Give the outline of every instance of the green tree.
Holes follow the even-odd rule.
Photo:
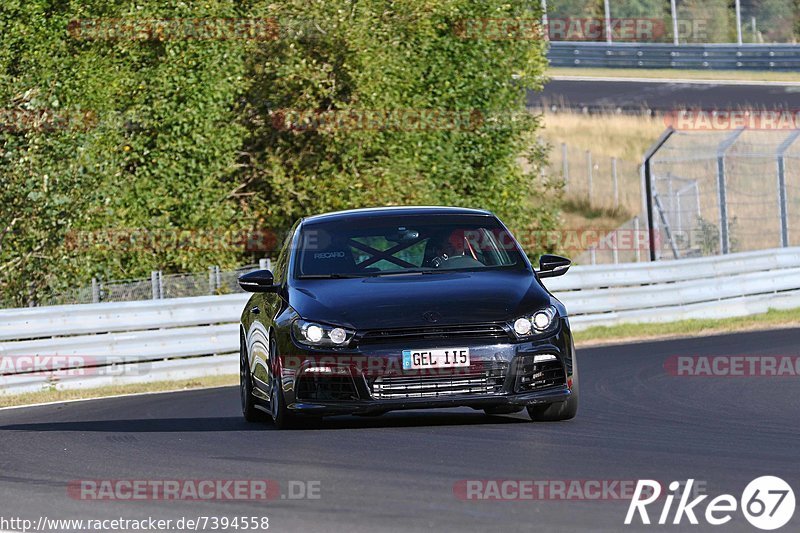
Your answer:
[[[203,7],[163,7],[163,2],[138,2],[136,6],[113,7],[102,1],[7,0],[0,9],[0,109],[37,116],[43,113],[45,128],[31,127],[29,117],[0,130],[0,175],[3,206],[0,215],[0,288],[5,300],[20,306],[35,301],[43,294],[78,283],[84,284],[93,276],[116,278],[144,276],[153,268],[180,270],[204,268],[211,263],[233,266],[241,260],[240,250],[223,242],[200,247],[182,245],[172,237],[182,230],[219,235],[236,223],[236,204],[231,199],[237,168],[237,152],[243,141],[244,129],[237,125],[236,102],[244,87],[245,42],[204,40],[83,39],[67,30],[71,21],[83,19],[131,19],[237,16],[236,1],[207,1]],[[99,239],[78,239],[79,248],[70,236],[97,231]],[[76,121],[50,123],[48,116],[77,117]],[[108,235],[122,236],[117,242],[108,242]],[[124,239],[129,231],[139,240]]]
[[[482,0],[405,1],[388,4],[381,0],[292,0],[270,6],[270,13],[292,30],[290,37],[267,43],[251,60],[253,83],[246,101],[250,138],[247,148],[247,192],[254,193],[252,207],[270,227],[285,228],[297,217],[333,208],[402,204],[440,204],[490,208],[520,233],[532,226],[549,227],[556,223],[552,204],[531,208],[531,198],[551,195],[555,187],[538,176],[544,156],[534,141],[539,121],[524,110],[525,87],[538,88],[542,82],[545,43],[540,39],[504,38],[465,38],[456,31],[460,23],[482,19],[540,18],[541,12],[519,4]],[[275,114],[287,109],[307,113],[423,110],[427,109],[480,114],[484,122],[465,131],[440,130],[410,131],[392,127],[370,130],[337,128],[296,131],[274,128]]]

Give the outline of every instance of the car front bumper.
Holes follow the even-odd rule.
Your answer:
[[[556,331],[544,337],[524,342],[510,342],[506,340],[419,340],[389,345],[376,344],[359,350],[334,353],[302,349],[286,338],[281,351],[281,381],[287,408],[294,413],[321,416],[351,414],[370,415],[396,410],[466,407],[502,412],[514,412],[531,405],[563,402],[570,398],[575,355],[568,321],[562,318]],[[471,363],[469,368],[420,371],[402,370],[402,353],[403,349],[427,349],[449,347],[469,347]]]

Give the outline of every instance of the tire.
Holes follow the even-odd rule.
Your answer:
[[[270,371],[269,375],[270,385],[270,394],[269,409],[273,424],[276,429],[288,429],[297,426],[297,417],[288,411],[279,376],[281,371],[279,364],[273,364],[273,361],[280,361],[277,358],[277,348],[274,338],[270,338]]]
[[[242,412],[244,418],[247,422],[254,423],[266,421],[268,417],[264,412],[256,407],[256,400],[253,394],[253,390],[252,379],[249,366],[246,343],[243,335],[240,334],[240,396]]]
[[[527,411],[530,417],[534,421],[560,421],[569,420],[575,417],[578,411],[579,399],[579,383],[577,369],[576,365],[573,375],[573,382],[572,393],[567,401],[554,403],[527,406]]]

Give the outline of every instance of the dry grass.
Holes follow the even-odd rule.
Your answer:
[[[150,383],[134,384],[85,389],[61,390],[47,390],[38,392],[10,395],[0,395],[0,407],[4,407],[89,398],[102,397],[141,393],[197,389],[233,385],[238,384],[238,375],[224,375],[222,376],[212,376],[183,380],[154,382]]]
[[[647,149],[656,141],[666,128],[663,119],[646,116],[625,115],[612,113],[592,115],[579,113],[562,112],[544,114],[542,137],[553,146],[550,159],[554,163],[560,161],[561,143],[566,143],[571,150],[582,154],[586,150],[591,150],[593,157],[598,161],[613,157],[633,163],[639,163]]]
[[[597,115],[565,112],[555,113],[544,113],[541,137],[551,146],[549,174],[561,178],[562,174],[562,143],[566,143],[569,178],[562,211],[561,228],[565,230],[603,232],[614,230],[640,212],[641,208],[640,178],[638,166],[644,153],[658,138],[665,129],[662,119],[645,116],[634,116],[608,113]],[[611,157],[617,158],[617,171],[619,183],[619,205],[615,209],[612,180]],[[593,177],[591,203],[589,199],[587,150],[591,151],[592,173]],[[561,251],[574,259],[587,250],[570,250]]]
[[[747,81],[777,81],[800,82],[800,73],[794,72],[760,71],[691,70],[665,69],[636,69],[614,68],[583,68],[562,67],[548,69],[547,74],[551,76],[575,76],[621,78],[646,78],[674,80],[679,79],[714,80]]]

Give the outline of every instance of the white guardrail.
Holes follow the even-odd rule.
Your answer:
[[[0,310],[0,394],[35,391],[49,388],[68,389],[238,373],[238,319],[249,294]],[[704,258],[657,262],[573,267],[565,276],[545,280],[546,287],[567,305],[573,329],[580,330],[592,326],[626,323],[663,322],[694,318],[722,318],[762,313],[771,309],[800,308],[800,247]]]

